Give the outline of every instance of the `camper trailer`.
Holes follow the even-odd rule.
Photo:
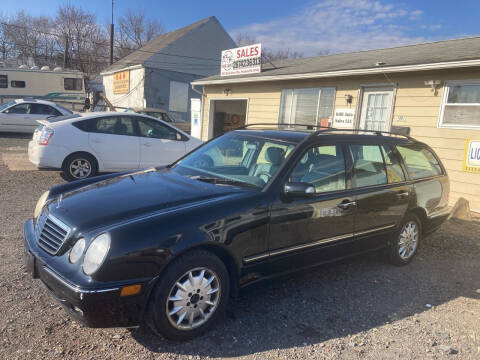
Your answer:
[[[86,97],[84,74],[78,71],[67,70],[57,67],[52,70],[47,66],[40,68],[36,66],[29,68],[25,65],[22,65],[17,69],[0,68],[0,103],[15,99],[28,97],[53,101],[64,104],[83,104]]]

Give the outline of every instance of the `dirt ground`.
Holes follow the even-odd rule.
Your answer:
[[[173,342],[158,338],[145,329],[91,329],[82,327],[68,317],[39,281],[30,279],[23,265],[22,223],[31,216],[38,197],[51,186],[63,181],[57,172],[38,171],[29,166],[26,156],[28,137],[0,134],[0,359],[194,359],[215,358],[274,359],[480,359],[480,221],[449,221],[440,230],[424,240],[417,256],[407,267],[395,267],[388,264],[381,253],[358,257],[252,286],[231,301],[226,318],[204,336],[184,343]]]

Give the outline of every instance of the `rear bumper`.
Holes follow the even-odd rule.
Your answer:
[[[142,292],[136,296],[120,297],[121,286],[117,286],[101,288],[81,288],[64,278],[50,266],[40,252],[41,251],[36,245],[34,234],[33,220],[29,220],[24,225],[25,259],[28,272],[36,279],[40,279],[50,293],[65,309],[74,319],[88,327],[127,327],[139,325],[146,302],[146,286],[142,286]]]
[[[66,148],[52,145],[43,146],[39,145],[33,140],[28,143],[28,153],[29,161],[39,168],[61,169],[64,158],[68,155],[68,151]]]

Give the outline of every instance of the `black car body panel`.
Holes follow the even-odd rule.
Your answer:
[[[399,144],[419,144],[432,151],[425,145],[409,139],[372,135],[339,134],[317,135],[293,131],[241,131],[229,132],[249,135],[253,139],[271,139],[296,146],[263,189],[211,183],[186,175],[175,166],[102,176],[60,185],[51,189],[43,212],[58,219],[72,229],[56,255],[52,256],[38,245],[34,219],[25,224],[24,232],[26,253],[31,272],[42,280],[55,297],[78,319],[90,327],[139,325],[155,281],[173,259],[192,249],[201,247],[215,253],[226,263],[234,287],[241,286],[272,276],[387,246],[389,237],[397,230],[399,223],[407,212],[412,211],[421,217],[425,234],[434,230],[448,217],[448,178],[443,167],[440,175],[414,180],[407,177],[404,181],[359,188],[352,187],[353,175],[352,159],[348,155],[345,161],[346,189],[303,197],[288,197],[283,190],[293,167],[313,145],[320,144],[339,144],[347,155],[349,144],[384,144],[394,147]],[[98,271],[89,276],[82,271],[82,267],[69,261],[70,249],[79,238],[86,238],[86,249],[95,237],[106,232],[112,239],[110,251]],[[132,284],[142,284],[141,293],[131,296],[120,296],[121,288]],[[402,162],[403,171],[408,175],[407,170]]]

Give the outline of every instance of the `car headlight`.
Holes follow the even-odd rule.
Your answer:
[[[110,237],[108,233],[103,233],[95,238],[90,244],[86,252],[83,263],[82,267],[83,271],[86,275],[90,275],[97,271],[102,264],[110,248]]]
[[[80,258],[82,255],[85,248],[85,244],[86,242],[84,238],[80,238],[75,244],[70,251],[69,260],[72,264],[77,262]]]
[[[43,208],[43,206],[44,206],[49,194],[49,191],[47,191],[43,193],[37,202],[34,212],[34,216],[36,219],[40,215]]]

